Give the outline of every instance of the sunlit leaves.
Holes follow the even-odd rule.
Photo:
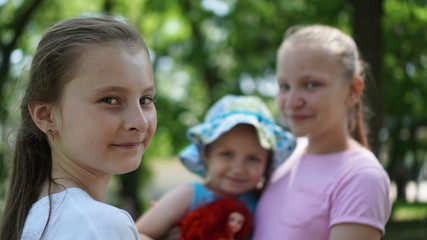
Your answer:
[[[418,6],[410,3],[410,1],[402,1],[390,0],[385,2],[384,40],[385,48],[384,75],[385,113],[389,115],[396,116],[408,114],[414,117],[426,117],[427,111],[424,106],[427,92],[427,84],[425,84],[427,65],[425,61],[427,54],[427,32],[425,28],[427,24],[427,6]]]

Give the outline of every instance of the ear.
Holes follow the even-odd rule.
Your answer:
[[[350,89],[347,101],[347,105],[350,106],[355,106],[360,100],[361,99],[364,88],[364,80],[360,77],[354,77],[351,81],[350,86],[349,84]]]
[[[51,104],[43,103],[31,103],[29,104],[28,105],[28,109],[32,118],[34,122],[40,130],[46,133],[48,132],[48,129],[54,129],[55,125],[55,121],[54,121],[52,116],[53,114],[52,110],[53,108]]]

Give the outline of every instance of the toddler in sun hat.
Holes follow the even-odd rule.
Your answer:
[[[204,179],[204,183],[194,182],[183,185],[168,192],[138,219],[137,226],[140,235],[154,239],[163,238],[177,223],[181,223],[189,213],[219,199],[229,198],[243,202],[250,212],[254,213],[258,197],[269,177],[271,171],[285,161],[295,148],[296,142],[292,135],[276,124],[270,111],[260,98],[253,96],[242,96],[226,95],[218,101],[209,109],[204,122],[188,129],[188,136],[192,143],[180,153],[180,158],[183,164],[191,171],[199,175]]]
[[[180,153],[180,159],[186,168],[200,176],[204,177],[206,173],[206,166],[203,157],[203,153],[205,146],[210,144],[223,134],[239,124],[245,124],[252,125],[256,130],[259,141],[262,147],[272,151],[272,158],[271,169],[275,169],[290,156],[296,145],[296,141],[294,137],[291,133],[286,131],[276,123],[270,111],[263,101],[259,98],[254,96],[246,96],[226,95],[216,102],[207,112],[204,122],[188,129],[187,134],[192,143]]]

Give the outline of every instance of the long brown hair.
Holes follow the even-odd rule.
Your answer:
[[[147,50],[144,41],[136,30],[124,21],[106,17],[97,17],[95,18],[77,18],[65,20],[56,24],[46,31],[39,43],[31,65],[28,85],[21,103],[21,120],[16,141],[12,173],[5,208],[0,227],[0,239],[5,240],[20,239],[21,237],[26,218],[33,203],[37,201],[38,197],[45,182],[53,183],[51,150],[46,133],[37,128],[30,115],[28,107],[32,103],[47,103],[56,104],[60,101],[63,89],[67,82],[73,78],[80,66],[80,59],[85,48],[102,44],[118,43],[135,50]]]
[[[310,43],[317,44],[334,56],[342,65],[344,72],[344,78],[349,81],[356,77],[364,78],[364,70],[365,65],[360,56],[356,43],[350,36],[335,28],[323,25],[312,25],[303,27],[299,26],[293,27],[288,30],[285,35],[285,42],[293,44]],[[363,98],[361,98],[359,102],[353,107],[348,109],[348,128],[350,135],[364,147],[369,148],[367,137],[367,130],[365,120]]]

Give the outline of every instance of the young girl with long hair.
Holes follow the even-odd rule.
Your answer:
[[[75,18],[62,21],[49,28],[43,36],[39,43],[31,65],[28,86],[21,104],[21,120],[16,142],[12,174],[0,231],[0,240],[33,239],[139,239],[135,225],[129,214],[125,211],[103,203],[109,181],[114,174],[122,174],[135,170],[139,165],[143,154],[147,148],[156,128],[156,111],[153,101],[155,90],[152,67],[147,49],[138,32],[128,24],[123,21],[107,17],[97,18]]]

